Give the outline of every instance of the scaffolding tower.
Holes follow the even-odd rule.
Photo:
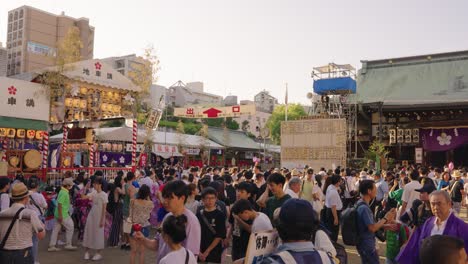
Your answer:
[[[347,127],[347,161],[357,158],[357,105],[355,100],[350,100],[352,95],[356,93],[356,71],[354,67],[349,64],[339,65],[332,62],[327,65],[313,68],[311,76],[314,81],[313,92],[307,93],[307,98],[311,100],[312,105],[309,111],[309,118],[345,118]],[[354,153],[353,150],[353,142],[354,144]]]

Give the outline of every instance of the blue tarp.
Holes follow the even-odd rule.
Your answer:
[[[336,94],[342,94],[347,93],[356,94],[356,81],[350,77],[342,77],[340,78],[322,79],[314,81],[313,88],[314,92],[319,95]]]

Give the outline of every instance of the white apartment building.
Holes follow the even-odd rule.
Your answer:
[[[7,72],[7,50],[5,46],[4,48],[2,44],[0,41],[0,76],[6,76]]]
[[[204,86],[202,82],[196,82],[184,84],[182,81],[178,81],[178,82],[169,87],[167,93],[167,102],[175,107],[183,107],[189,105],[223,105],[223,97],[218,95],[213,94],[204,92]]]
[[[264,111],[262,112],[272,113],[276,104],[278,104],[278,100],[274,97],[270,95],[268,91],[264,90],[254,96],[254,102],[258,111]]]
[[[139,67],[137,65],[145,65],[145,59],[141,57],[136,56],[136,54],[130,54],[125,56],[111,57],[102,59],[100,60],[111,66],[120,73],[132,80],[131,72]],[[165,106],[167,103],[167,99],[166,94],[167,88],[163,86],[154,84],[150,86],[149,92],[150,96],[144,101],[154,108],[158,107],[161,96],[163,96],[163,101],[161,106]]]
[[[233,119],[239,124],[239,130],[240,130],[251,133],[257,137],[261,137],[260,131],[265,127],[268,120],[271,115],[271,113],[264,112],[257,110],[255,114],[256,115],[241,116],[237,118]]]

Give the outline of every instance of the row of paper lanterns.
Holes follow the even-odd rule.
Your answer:
[[[43,136],[43,131],[33,130],[20,129],[8,128],[0,128],[0,137],[15,138],[22,138],[42,140]]]

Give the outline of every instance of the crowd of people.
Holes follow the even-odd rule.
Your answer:
[[[328,170],[305,167],[290,170],[273,168],[264,171],[258,164],[250,169],[208,167],[183,169],[177,166],[138,169],[134,172],[118,172],[114,179],[106,179],[100,170],[88,178],[83,171],[77,174],[67,173],[58,188],[48,187],[40,194],[40,180],[34,176],[26,180],[19,176],[14,181],[0,176],[0,263],[38,263],[38,241],[44,238],[46,230],[52,230],[47,251],[78,250],[72,236],[76,232],[83,251],[83,259],[98,261],[105,257],[104,247],[115,247],[129,251],[130,263],[144,263],[146,250],[158,251],[156,263],[224,263],[227,258],[227,248],[231,250],[231,258],[234,263],[244,263],[251,233],[277,231],[281,242],[275,252],[261,259],[257,263],[346,263],[347,254],[342,243],[355,246],[363,263],[379,263],[378,240],[386,243],[385,257],[387,263],[466,263],[468,248],[468,226],[460,217],[461,207],[467,205],[468,180],[466,171],[462,169],[414,167],[382,170],[339,168]],[[432,262],[442,258],[444,262]],[[341,231],[342,241],[338,240]]]

